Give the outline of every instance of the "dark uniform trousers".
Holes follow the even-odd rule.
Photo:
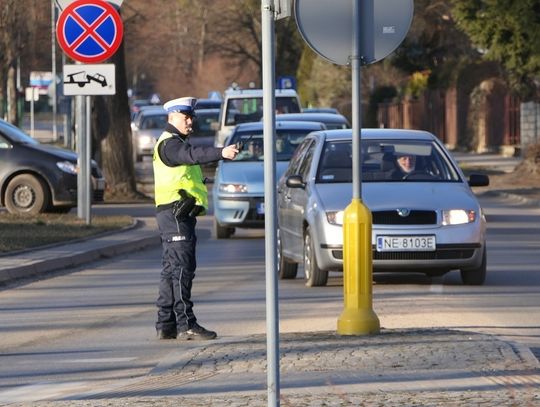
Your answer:
[[[191,299],[192,282],[195,276],[196,262],[196,237],[195,233],[196,217],[189,217],[179,222],[174,216],[171,209],[167,209],[157,212],[156,217],[160,232],[163,250],[162,255],[162,268],[159,287],[159,295],[156,304],[158,308],[158,319],[155,328],[167,332],[184,331],[192,327],[196,320],[193,310],[193,303]]]

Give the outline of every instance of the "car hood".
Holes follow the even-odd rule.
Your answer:
[[[468,185],[460,183],[440,183],[411,182],[407,183],[368,183],[362,184],[362,200],[371,211],[378,210],[389,210],[401,207],[421,209],[440,209],[463,208],[477,209],[479,205]],[[316,184],[317,193],[325,210],[343,210],[352,200],[352,184]]]
[[[264,162],[262,161],[244,162],[222,161],[219,167],[218,178],[216,179],[216,183],[234,183],[250,185],[255,187],[257,189],[248,188],[250,192],[260,192],[264,191]],[[276,183],[288,166],[288,162],[278,161],[276,164]]]
[[[60,159],[75,162],[77,161],[77,154],[73,151],[50,145],[44,144],[24,144],[24,148],[30,149],[50,155],[53,155]]]

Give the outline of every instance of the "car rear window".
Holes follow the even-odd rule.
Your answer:
[[[228,100],[225,113],[226,115],[225,121],[226,125],[235,125],[247,122],[256,122],[261,120],[263,113],[263,97],[245,97],[243,98],[232,98]],[[301,110],[296,97],[278,96],[280,97],[276,97],[276,111],[279,113],[299,113]]]
[[[256,161],[264,159],[263,136],[261,132],[243,132],[234,134],[229,144],[234,144],[240,142],[244,143],[244,147],[234,161]],[[311,130],[287,130],[285,131],[278,131],[275,138],[276,142],[276,161],[290,161],[297,147]]]

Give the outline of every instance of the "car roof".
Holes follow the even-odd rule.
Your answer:
[[[232,89],[230,90],[226,90],[226,96],[230,98],[231,97],[246,97],[244,96],[253,97],[262,97],[263,93],[263,89]],[[275,96],[298,96],[297,92],[293,89],[275,89]]]
[[[302,109],[303,114],[304,113],[323,113],[340,114],[340,113],[336,108],[326,107],[312,107],[310,108],[306,108]]]
[[[343,115],[339,114],[332,113],[310,112],[303,113],[290,113],[280,114],[276,115],[276,120],[280,121],[283,120],[304,120],[326,122],[331,122],[348,123],[348,120]]]
[[[222,100],[221,99],[203,98],[199,98],[201,99],[197,99],[196,103],[195,108],[197,108],[197,105],[202,106],[206,106],[210,105],[215,106],[221,106],[222,102]]]
[[[431,141],[436,137],[432,133],[422,130],[400,129],[376,128],[367,128],[361,130],[361,139],[385,139],[420,140]],[[321,130],[311,134],[317,137],[324,137],[327,141],[346,140],[350,140],[352,137],[352,129],[340,129],[336,130]]]
[[[320,130],[325,125],[321,122],[301,121],[284,121],[282,122],[276,122],[275,130],[287,130],[306,129],[310,129],[315,131]],[[261,122],[255,122],[243,123],[236,126],[236,131],[249,131],[262,130],[264,126],[264,122],[260,121]]]
[[[159,106],[154,109],[149,109],[141,110],[139,114],[141,116],[155,115],[162,114],[167,114],[167,111],[160,106]]]
[[[196,115],[203,114],[215,114],[220,112],[222,110],[218,108],[195,108]]]

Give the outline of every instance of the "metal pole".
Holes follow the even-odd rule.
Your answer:
[[[91,132],[91,96],[86,96],[86,132],[85,142],[86,146],[85,167],[85,176],[84,180],[85,196],[85,216],[86,224],[89,225],[91,224],[91,201],[92,203],[91,194],[91,139],[92,141]]]
[[[83,164],[86,154],[85,150],[86,146],[84,134],[84,130],[86,126],[84,122],[85,102],[85,98],[82,96],[76,96],[76,133],[77,141],[76,145],[77,157],[77,165],[78,169],[77,178],[77,198],[78,202],[77,207],[77,216],[82,219],[85,218],[84,203],[85,203],[84,194],[84,170],[85,166]]]
[[[352,196],[353,199],[361,199],[362,195],[361,186],[361,167],[360,163],[361,141],[361,128],[362,124],[361,119],[361,57],[360,53],[361,31],[360,25],[361,17],[360,12],[361,8],[360,4],[360,0],[353,0],[353,38],[352,42],[353,48],[353,53],[351,58],[352,76],[352,154],[352,177],[353,181]]]
[[[265,202],[265,263],[266,267],[267,353],[267,379],[268,407],[278,407],[280,394],[279,367],[279,328],[277,270],[277,247],[276,228],[277,222],[275,173],[276,169],[275,146],[275,81],[274,58],[274,13],[272,0],[262,0],[261,9],[262,24],[263,88],[263,116],[264,138],[264,180]]]
[[[53,114],[52,118],[53,136],[53,140],[55,143],[58,139],[57,128],[57,96],[56,75],[57,77],[56,68],[56,47],[55,28],[56,6],[54,0],[51,0],[51,44],[52,66],[52,104]]]
[[[35,126],[34,119],[35,121],[34,114],[34,98],[35,90],[37,90],[33,87],[31,87],[32,95],[31,93],[30,110],[30,119],[31,129],[31,133],[30,133],[32,138],[35,138]]]

